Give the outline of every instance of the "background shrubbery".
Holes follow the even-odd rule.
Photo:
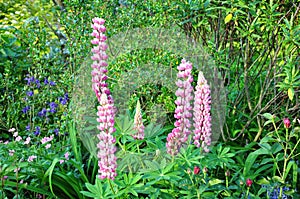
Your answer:
[[[204,198],[240,198],[245,196],[248,190],[253,198],[271,198],[279,187],[285,188],[285,193],[299,197],[299,146],[300,117],[299,113],[300,63],[300,3],[293,1],[122,1],[1,1],[0,54],[0,129],[1,147],[0,176],[2,180],[1,193],[2,198],[22,197],[27,198],[36,197],[40,194],[50,198],[56,195],[60,198],[85,198],[79,191],[94,191],[97,197],[111,198],[113,194],[120,198],[158,198],[191,198],[200,195]],[[174,120],[173,116],[175,95],[172,91],[162,85],[148,84],[138,88],[128,100],[129,115],[118,116],[116,138],[121,149],[118,154],[125,157],[117,179],[113,182],[114,194],[106,181],[94,180],[97,173],[97,160],[90,152],[89,146],[84,146],[78,135],[72,102],[72,96],[77,96],[73,89],[81,67],[90,56],[91,42],[91,18],[98,16],[106,19],[107,34],[108,38],[132,28],[159,27],[170,28],[178,25],[186,35],[199,43],[212,58],[224,81],[227,100],[225,124],[219,140],[219,144],[213,147],[212,152],[204,156],[191,147],[186,148],[175,161],[170,164],[168,158],[158,154],[147,162],[142,171],[133,169],[140,166],[141,155],[136,151],[138,143],[144,153],[163,152],[166,135],[171,131]],[[113,93],[116,85],[123,83],[119,78],[125,73],[145,63],[161,64],[175,68],[181,61],[180,55],[155,49],[132,50],[109,62],[110,85]],[[130,124],[137,99],[141,101],[147,131],[145,140],[137,143],[130,137]],[[158,104],[163,106],[168,118],[165,126],[154,127],[151,121],[151,110]],[[54,135],[50,151],[46,151],[40,139]],[[23,140],[18,142],[11,132],[7,131],[14,127]],[[289,118],[292,126],[288,129],[284,127],[283,118]],[[201,168],[201,175],[193,174],[194,165]],[[250,188],[245,185],[247,177],[254,181]],[[25,161],[34,154],[39,158],[31,162]],[[23,144],[27,137],[31,137],[31,145]],[[15,150],[13,157],[9,155],[10,150]],[[24,114],[26,106],[32,107]],[[40,134],[35,133],[40,126]],[[133,165],[129,170],[127,163]],[[45,108],[44,115],[39,114]],[[20,168],[18,172],[14,172],[15,168]],[[33,81],[28,84],[28,78]]]

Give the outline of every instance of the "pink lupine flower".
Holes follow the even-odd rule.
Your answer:
[[[60,162],[59,160],[60,164],[64,163],[64,160],[60,160]]]
[[[194,140],[194,144],[198,147],[202,147],[205,152],[209,152],[208,146],[210,146],[211,142],[211,113],[210,115],[211,107],[211,102],[210,89],[204,76],[202,72],[199,72],[198,76],[198,80],[195,93],[194,106],[194,134],[193,138]]]
[[[141,111],[140,102],[138,101],[137,103],[135,116],[134,117],[134,129],[136,132],[132,135],[134,139],[140,139],[140,140],[144,139],[144,131],[145,127],[144,127],[142,119],[142,115]]]
[[[37,156],[33,155],[31,156],[29,156],[28,161],[28,162],[32,162],[33,160],[37,158]]]
[[[108,72],[107,67],[107,62],[108,56],[105,51],[109,48],[105,42],[108,39],[104,33],[106,30],[105,25],[104,27],[105,20],[100,18],[94,18],[92,28],[94,29],[91,35],[95,38],[90,42],[95,45],[92,50],[93,54],[91,58],[94,62],[91,66],[93,69],[91,73],[92,75],[92,88],[95,93],[100,105],[97,112],[99,125],[97,127],[100,132],[98,135],[99,143],[97,144],[98,152],[97,156],[99,160],[98,161],[99,170],[98,171],[100,179],[108,178],[113,180],[117,174],[116,173],[116,158],[115,154],[116,149],[114,145],[115,139],[112,134],[115,132],[114,125],[114,118],[116,110],[114,106],[114,102],[107,84],[106,81],[108,78],[106,74]]]
[[[98,134],[99,143],[97,144],[98,152],[97,156],[99,160],[98,161],[99,170],[98,171],[100,180],[106,178],[114,180],[115,176],[117,175],[116,170],[117,166],[116,161],[117,159],[115,155],[116,147],[114,146],[115,140],[115,138],[111,134],[115,132],[114,123],[114,107],[108,102],[107,95],[103,93],[101,96],[100,106],[98,106],[98,112],[97,114],[98,116],[97,120],[100,124],[96,127],[100,130],[100,134]]]
[[[192,108],[190,101],[193,99],[192,94],[193,88],[191,84],[193,78],[191,74],[192,68],[192,64],[183,59],[180,65],[176,68],[179,70],[177,76],[178,79],[176,83],[178,89],[175,93],[177,97],[175,104],[177,105],[174,116],[178,120],[174,123],[175,127],[172,132],[168,134],[167,141],[166,145],[168,153],[173,156],[177,154],[181,148],[182,144],[186,142],[191,132],[190,130],[191,126],[190,119],[192,116],[191,112]]]
[[[106,51],[108,47],[106,43],[104,42],[108,39],[107,38],[104,33],[106,29],[104,25],[105,20],[100,18],[95,18],[92,20],[94,24],[92,25],[93,31],[91,35],[95,38],[90,42],[95,45],[92,49],[93,54],[91,58],[94,61],[92,65],[93,70],[92,73],[92,88],[94,91],[99,102],[101,97],[100,98],[101,93],[105,93],[108,95],[109,101],[112,101],[112,97],[105,81],[107,78],[106,74],[107,72],[106,66],[108,65],[106,61],[108,57],[105,51]]]

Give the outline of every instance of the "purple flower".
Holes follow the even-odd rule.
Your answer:
[[[140,140],[144,139],[144,128],[145,128],[142,121],[142,117],[140,104],[139,100],[137,103],[135,116],[134,117],[134,129],[136,132],[131,136],[135,139],[140,139]]]
[[[30,129],[30,125],[29,123],[26,127],[26,130],[29,131]]]
[[[34,92],[33,94],[33,91],[28,91],[27,90],[26,95],[30,97],[33,96]]]
[[[57,84],[53,81],[50,81],[49,84],[51,86],[55,86]]]
[[[59,105],[54,102],[50,102],[49,105],[50,107],[50,111],[48,112],[55,113],[56,111],[56,109],[58,106]]]
[[[67,91],[64,95],[64,98],[67,100],[69,100],[69,97]]]
[[[44,78],[44,85],[48,85],[49,83],[48,78]]]
[[[44,108],[39,112],[38,111],[38,116],[41,117],[42,117],[46,116],[47,110],[48,109]]]
[[[30,110],[30,106],[26,106],[26,107],[22,109],[23,113],[25,114]]]
[[[190,101],[193,99],[192,94],[193,88],[191,84],[193,78],[191,74],[192,68],[192,64],[183,59],[178,67],[177,80],[176,84],[178,88],[176,92],[177,100],[176,98],[175,104],[177,105],[174,116],[178,120],[174,123],[175,127],[172,132],[168,134],[167,141],[166,145],[168,153],[173,156],[177,154],[181,148],[182,144],[186,142],[191,132],[190,130],[191,126],[189,119],[193,116],[191,112],[192,108]]]
[[[59,134],[59,129],[57,128],[52,131],[54,132],[56,136]]]
[[[210,112],[211,108],[211,102],[210,89],[204,76],[202,72],[199,72],[198,76],[198,80],[195,93],[194,106],[194,135],[193,137],[195,146],[199,148],[201,144],[201,146],[205,152],[209,152],[208,146],[210,146],[211,142],[211,116]]]
[[[35,132],[34,130],[34,135],[37,136],[41,133],[41,128],[38,126],[37,125]]]
[[[60,97],[58,98],[59,102],[63,105],[66,105],[69,99],[68,97],[68,93],[66,93],[65,92],[64,97]]]
[[[41,84],[40,86],[40,82],[37,78],[35,81],[37,88],[40,88]]]
[[[27,80],[27,85],[31,85],[29,84],[34,83],[35,79],[34,77],[29,75],[30,74],[27,74],[25,79],[23,80]]]

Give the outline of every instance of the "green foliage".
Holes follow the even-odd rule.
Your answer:
[[[47,198],[198,198],[241,198],[249,196],[253,198],[269,198],[268,193],[280,189],[286,196],[300,197],[294,190],[299,190],[299,92],[300,85],[299,64],[300,29],[299,18],[299,5],[292,1],[193,1],[133,1],[129,0],[95,1],[0,1],[0,131],[1,142],[0,147],[0,198],[35,198],[40,194]],[[108,38],[134,28],[157,27],[168,28],[178,26],[184,31],[188,38],[203,46],[204,50],[211,55],[226,84],[227,108],[227,121],[222,135],[223,139],[207,154],[188,144],[181,150],[179,155],[173,159],[166,154],[165,144],[166,136],[173,128],[175,104],[175,96],[173,90],[162,84],[157,84],[153,81],[137,86],[128,98],[124,99],[129,113],[116,117],[116,141],[118,149],[118,175],[115,181],[104,181],[97,178],[96,140],[97,124],[95,117],[89,115],[84,118],[88,123],[81,130],[75,125],[80,121],[72,120],[74,107],[70,108],[69,104],[60,104],[55,114],[48,111],[45,118],[37,115],[43,108],[50,109],[49,102],[58,103],[65,92],[77,98],[81,93],[72,93],[80,67],[87,64],[90,54],[91,19],[97,16],[106,18],[107,34]],[[160,64],[172,68],[177,66],[182,56],[156,48],[154,49],[138,49],[127,52],[111,59],[109,71],[109,84],[113,93],[121,83],[126,86],[126,74],[131,73],[135,75],[135,69],[145,64],[155,66]],[[137,99],[141,100],[145,125],[145,140],[134,140],[131,135],[133,131],[133,114]],[[39,80],[43,85],[44,78],[56,82],[56,87],[44,86],[38,88],[36,84],[27,85],[25,79],[27,74]],[[53,135],[56,128],[61,132],[51,143],[51,148],[45,149],[45,144],[41,144],[41,137]],[[155,121],[160,120],[160,115],[153,115],[153,111],[158,105],[167,117],[165,126],[155,125]],[[292,126],[288,129],[282,128],[281,117],[292,118]],[[16,127],[22,140],[16,142],[16,137],[7,130]],[[39,125],[42,132],[40,136],[32,136]],[[192,170],[197,165],[202,171],[195,175]],[[27,115],[22,111],[25,106],[32,106]],[[38,158],[31,163],[27,158],[35,154]],[[254,180],[250,188],[245,183],[248,178]],[[26,137],[31,137],[32,144],[24,144]],[[27,91],[34,91],[33,96],[27,97]],[[82,130],[93,133],[83,136]],[[70,152],[70,159],[66,159],[66,152]],[[29,123],[30,129],[24,130]],[[58,6],[54,2],[61,2]]]

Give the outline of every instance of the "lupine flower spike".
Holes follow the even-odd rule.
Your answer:
[[[111,134],[115,132],[114,123],[114,112],[113,108],[108,102],[107,95],[102,93],[101,97],[100,106],[98,106],[98,111],[97,115],[98,115],[97,121],[101,124],[96,127],[100,130],[100,134],[98,134],[99,143],[97,145],[98,151],[97,158],[99,159],[98,163],[99,169],[99,177],[102,179],[106,178],[111,179],[113,180],[117,174],[116,173],[116,167],[117,169],[116,161],[117,159],[115,155],[116,148],[114,144],[116,140],[115,139]]]
[[[209,152],[208,146],[210,146],[211,142],[211,116],[210,112],[211,108],[211,102],[210,89],[205,78],[204,77],[203,73],[200,71],[198,75],[198,80],[195,93],[194,106],[194,136],[193,136],[195,147],[200,147],[201,146],[205,152]]]
[[[135,133],[132,135],[134,139],[140,139],[140,140],[144,139],[144,131],[145,127],[144,127],[142,119],[142,115],[141,111],[140,102],[138,101],[137,103],[135,116],[134,119],[134,127]]]
[[[166,145],[168,153],[173,156],[177,154],[181,148],[182,144],[186,142],[191,132],[190,130],[191,126],[190,119],[192,116],[191,112],[192,108],[190,101],[193,99],[192,94],[193,88],[190,82],[193,82],[193,78],[191,74],[192,68],[192,64],[183,59],[180,65],[176,68],[178,69],[177,80],[176,84],[178,88],[175,94],[176,94],[177,98],[175,102],[177,106],[174,116],[177,119],[175,123],[174,122],[175,127],[172,132],[168,134],[167,141]]]
[[[94,18],[92,26],[93,30],[92,35],[95,38],[90,42],[96,46],[92,49],[93,55],[91,58],[94,61],[92,65],[92,87],[100,104],[97,109],[98,109],[97,115],[98,115],[97,121],[99,122],[98,128],[100,132],[97,136],[100,142],[97,144],[98,152],[97,154],[99,170],[98,171],[100,180],[105,178],[114,180],[117,174],[116,171],[117,166],[116,161],[117,159],[115,155],[116,147],[114,146],[115,140],[112,134],[115,132],[114,123],[115,109],[113,99],[111,95],[106,81],[108,77],[106,75],[107,71],[106,66],[108,65],[106,61],[108,57],[105,51],[108,47],[105,42],[107,38],[104,33],[106,30],[105,25],[104,27],[105,20],[100,18]]]

